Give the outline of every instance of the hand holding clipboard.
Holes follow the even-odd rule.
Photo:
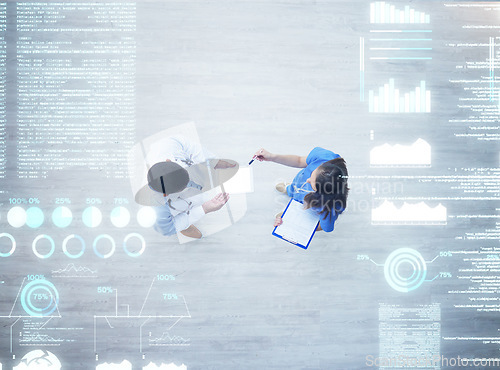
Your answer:
[[[273,235],[286,241],[302,248],[307,249],[313,237],[319,223],[319,215],[311,209],[304,210],[303,204],[293,199],[291,199],[282,215],[283,223],[280,225],[275,227],[272,234]]]

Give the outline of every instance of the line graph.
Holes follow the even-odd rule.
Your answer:
[[[174,335],[170,336],[169,332],[164,332],[161,337],[157,338],[149,338],[150,345],[153,346],[188,346],[192,343],[190,343],[190,339],[184,339],[183,337]],[[151,332],[150,335],[151,337]]]
[[[91,278],[97,278],[97,270],[93,270],[89,268],[82,266],[78,266],[73,263],[70,263],[63,268],[51,270],[53,277],[68,277]]]
[[[185,339],[179,336],[170,336],[169,331],[184,318],[192,318],[184,296],[173,293],[159,293],[163,289],[163,284],[157,284],[159,289],[153,289],[161,277],[164,284],[168,280],[176,280],[172,275],[157,275],[152,281],[138,314],[130,314],[130,304],[119,304],[118,289],[113,289],[106,287],[100,290],[104,293],[110,293],[114,292],[115,296],[114,314],[94,315],[94,350],[97,354],[98,322],[104,320],[110,330],[115,328],[112,324],[113,320],[124,321],[137,321],[140,323],[139,330],[139,352],[143,352],[143,329],[145,325],[153,319],[159,320],[164,322],[173,321],[169,328],[158,338],[151,338],[151,331],[149,334],[150,339],[147,344],[153,346],[186,346],[190,345],[190,339]],[[169,314],[158,314],[157,304],[165,306],[164,310],[173,312]],[[153,310],[155,314],[148,313]],[[153,290],[157,292],[150,294]],[[148,307],[153,305],[154,309]],[[125,306],[125,311],[121,308]]]

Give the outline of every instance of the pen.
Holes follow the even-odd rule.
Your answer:
[[[162,188],[163,196],[166,197],[165,187],[164,184],[163,178],[164,177],[160,176],[160,180]]]
[[[257,155],[254,155],[249,163],[249,165],[251,165],[257,157],[259,155],[255,154]],[[262,150],[260,150],[259,154],[263,153],[262,152]]]

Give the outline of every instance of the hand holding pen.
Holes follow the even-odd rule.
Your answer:
[[[250,166],[254,161],[256,159],[259,161],[272,161],[273,154],[262,148],[255,153],[252,159],[249,163]]]

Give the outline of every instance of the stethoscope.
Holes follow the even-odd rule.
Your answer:
[[[171,204],[173,200],[169,199],[167,201],[167,203],[170,208],[179,212],[184,212],[189,215],[191,209],[192,203],[193,202],[188,201],[183,198],[179,197],[177,197],[177,201],[180,200],[184,201],[187,205],[187,210],[183,211],[180,210],[176,208]]]
[[[172,209],[179,212],[180,213],[184,212],[189,215],[193,202],[185,200],[185,199],[178,196],[176,200],[177,201],[181,200],[185,202],[187,205],[187,209],[183,211],[177,208],[172,205],[172,199],[169,198],[167,201],[168,206]],[[190,180],[187,185],[186,188],[194,188],[200,190],[204,187]],[[164,183],[163,181],[163,177],[161,176],[160,178],[163,192],[165,192]]]
[[[184,163],[189,167],[193,165],[194,163],[195,162],[190,159],[181,158],[175,157],[175,161],[181,162]]]
[[[307,183],[308,182],[304,182],[304,183],[300,188],[295,185],[293,185],[294,192],[299,193],[297,192],[301,192],[310,193],[315,192],[314,190],[310,190],[304,189],[303,188]],[[339,175],[339,178],[345,178],[344,174],[343,176],[343,171],[340,167],[336,166],[336,167],[340,169],[341,173],[341,175]],[[326,175],[329,176],[331,176],[331,173],[330,173]],[[311,187],[312,189],[312,186]]]
[[[305,182],[304,183],[301,187],[297,187],[296,185],[292,185],[295,193],[304,192],[304,193],[308,193],[315,192],[314,190],[310,190],[304,189],[304,186],[309,183]]]

